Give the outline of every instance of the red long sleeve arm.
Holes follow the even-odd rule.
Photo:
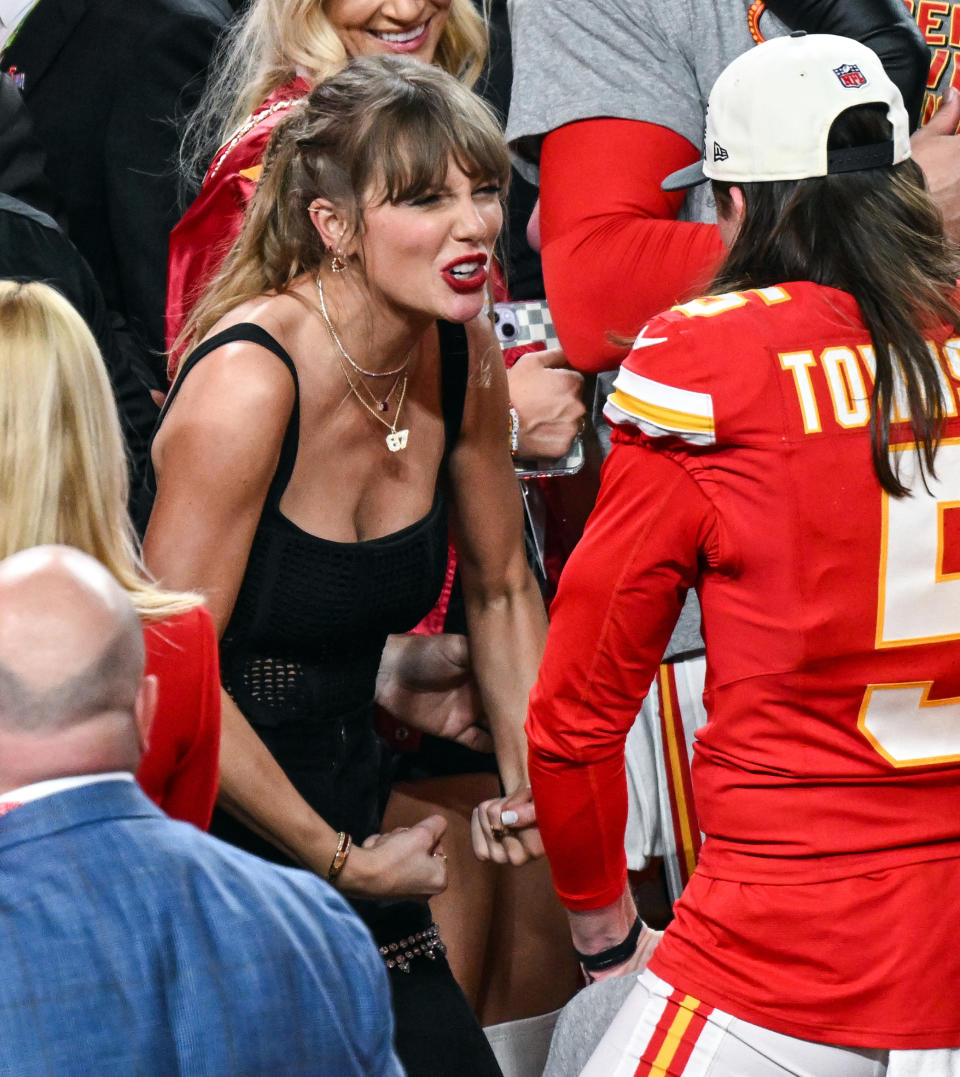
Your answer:
[[[662,192],[659,185],[664,176],[699,159],[699,152],[685,138],[664,127],[640,121],[603,118],[572,123],[550,132],[544,140],[540,162],[542,258],[546,291],[559,336],[572,366],[589,373],[615,368],[629,350],[608,340],[610,334],[632,338],[650,316],[698,293],[707,284],[724,251],[715,226],[675,220],[683,200],[683,192]]]
[[[618,899],[626,882],[624,839],[627,811],[623,744],[651,682],[689,587],[697,581],[701,552],[712,548],[715,516],[711,505],[679,464],[654,451],[631,445],[615,447],[605,463],[600,495],[583,537],[566,565],[553,607],[545,654],[531,698],[527,724],[529,769],[539,825],[560,899],[570,909],[599,909]]]

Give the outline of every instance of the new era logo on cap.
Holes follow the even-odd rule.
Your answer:
[[[857,88],[867,85],[867,80],[857,65],[853,64],[846,64],[834,69],[834,71],[842,85],[848,88]]]
[[[720,144],[715,141],[713,145],[713,158],[714,162],[727,160],[729,156],[727,152]]]

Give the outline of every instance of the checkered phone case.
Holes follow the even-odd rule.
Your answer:
[[[509,347],[528,344],[534,342],[543,342],[548,349],[560,347],[550,312],[545,300],[532,301],[500,303],[494,304],[493,311],[494,326],[502,346]]]

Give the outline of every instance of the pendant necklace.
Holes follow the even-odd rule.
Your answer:
[[[408,429],[397,430],[401,410],[406,394],[408,377],[405,371],[398,375],[385,400],[378,401],[370,395],[374,401],[373,405],[366,400],[358,389],[358,385],[365,390],[363,383],[355,383],[350,377],[345,367],[340,363],[341,369],[347,382],[355,397],[370,414],[387,428],[389,432],[384,439],[390,452],[397,452],[406,448],[409,433]],[[389,400],[398,384],[402,385],[393,422],[389,422],[380,412],[386,411],[389,406]]]
[[[326,309],[321,278],[318,272],[316,279],[322,317],[330,336],[340,355],[357,373],[371,377],[394,377],[394,381],[385,397],[377,399],[367,385],[359,380],[354,382],[338,355],[338,362],[351,391],[364,408],[389,430],[384,440],[389,450],[394,453],[406,448],[409,433],[408,429],[397,430],[401,411],[406,395],[408,380],[407,368],[409,357],[399,366],[391,370],[371,372],[360,367],[347,353],[334,327]],[[381,413],[389,410],[389,403],[399,383],[401,387],[393,422],[389,422]],[[368,402],[360,391],[360,387],[368,394],[372,403]]]

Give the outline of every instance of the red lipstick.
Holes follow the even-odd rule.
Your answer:
[[[488,276],[486,265],[488,259],[486,254],[481,252],[476,254],[464,256],[453,260],[441,269],[441,275],[447,284],[456,292],[466,294],[482,289],[486,283]]]

